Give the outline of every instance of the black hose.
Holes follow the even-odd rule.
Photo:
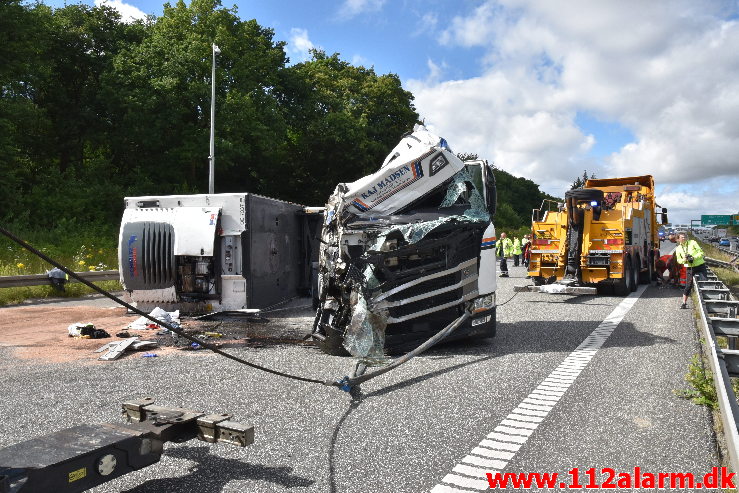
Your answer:
[[[297,376],[268,368],[245,360],[223,351],[217,347],[188,334],[182,330],[162,321],[157,319],[129,304],[117,297],[88,281],[54,260],[47,256],[12,233],[0,225],[0,232],[13,241],[50,264],[58,268],[73,278],[131,311],[142,316],[184,338],[196,343],[209,350],[237,362],[259,370],[279,376],[296,380],[306,382],[332,386],[341,386],[340,382],[332,381],[325,381]]]
[[[440,331],[415,349],[396,359],[390,364],[372,372],[350,378],[346,377],[342,382],[344,390],[353,387],[387,372],[403,364],[419,354],[425,351],[457,329],[462,323],[470,317],[470,312],[466,309],[463,314]]]

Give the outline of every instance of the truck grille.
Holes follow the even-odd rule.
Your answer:
[[[143,227],[142,234],[142,254],[141,265],[144,282],[152,288],[164,288],[174,284],[174,234],[172,225],[164,223],[146,222]]]
[[[146,290],[168,288],[175,285],[174,230],[172,225],[168,223],[155,221],[137,221],[123,224],[119,247],[121,271],[125,289],[130,290]]]

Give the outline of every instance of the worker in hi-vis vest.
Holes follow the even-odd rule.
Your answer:
[[[507,258],[512,255],[513,245],[511,240],[507,237],[506,233],[502,232],[496,244],[496,254],[500,259],[500,271],[501,269],[500,277],[509,277],[507,262]]]
[[[518,267],[522,252],[522,244],[520,239],[515,235],[512,244],[512,251],[514,263],[514,267]]]
[[[707,280],[707,271],[704,258],[704,253],[696,241],[692,239],[689,240],[686,233],[682,232],[677,235],[678,245],[675,250],[674,254],[679,265],[683,265],[687,268],[686,279],[686,284],[683,296],[681,308],[687,308],[687,299],[692,288],[694,276],[701,280]]]
[[[529,264],[530,254],[531,245],[530,234],[525,234],[522,240],[522,262],[524,266],[528,268]]]

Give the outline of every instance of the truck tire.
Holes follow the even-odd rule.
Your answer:
[[[640,265],[635,262],[632,266],[631,275],[631,279],[632,279],[630,288],[631,292],[635,292],[637,290],[639,282],[639,266]]]
[[[652,272],[651,265],[653,265],[653,261],[651,262],[647,262],[649,268],[642,270],[640,264],[641,263],[637,263],[637,271],[636,269],[639,284],[649,284],[652,276]]]
[[[623,262],[623,277],[614,286],[614,291],[617,296],[627,296],[630,292],[635,291],[634,282],[633,266],[630,255],[625,255]]]

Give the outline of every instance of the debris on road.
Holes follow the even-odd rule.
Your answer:
[[[106,354],[102,355],[99,359],[108,361],[117,359],[126,351],[138,351],[152,349],[157,347],[158,343],[154,341],[139,341],[137,337],[133,337],[120,341],[110,342],[94,351],[98,353],[108,350]]]
[[[172,312],[168,312],[159,307],[156,307],[148,314],[152,317],[160,321],[171,325],[178,328],[180,327],[180,313],[178,309]],[[136,330],[158,330],[162,328],[147,318],[142,316],[137,319],[126,327],[127,329]]]
[[[91,339],[107,338],[111,337],[109,333],[102,329],[98,329],[91,323],[78,323],[80,322],[69,325],[67,329],[70,337],[77,337]]]

